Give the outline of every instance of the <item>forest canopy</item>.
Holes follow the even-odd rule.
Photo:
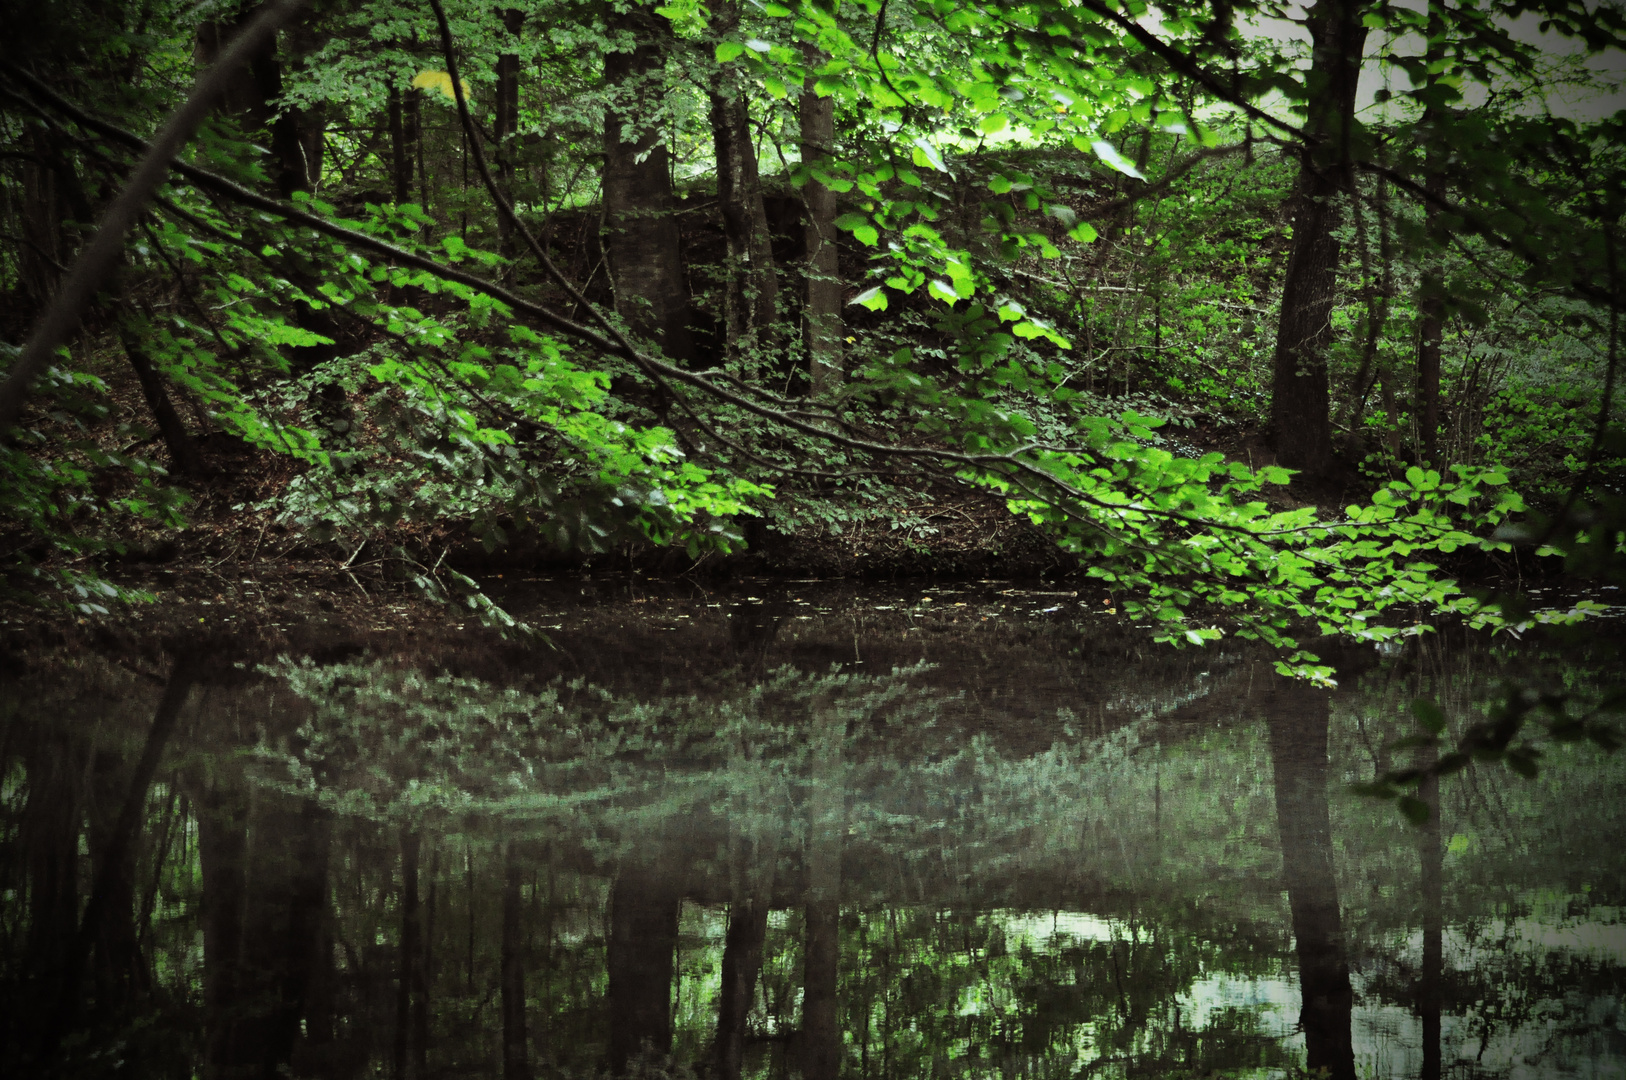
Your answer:
[[[1614,1],[1146,3],[1124,1],[585,4],[60,2],[14,11],[0,68],[0,505],[10,586],[101,613],[124,591],[108,560],[202,512],[239,517],[246,535],[275,526],[351,565],[365,548],[434,595],[457,594],[500,624],[513,620],[444,560],[453,538],[596,553],[632,542],[723,554],[766,536],[881,520],[910,531],[913,494],[945,483],[985,491],[1028,520],[1175,645],[1236,633],[1280,646],[1283,668],[1324,679],[1305,633],[1385,641],[1442,612],[1498,624],[1529,618],[1518,602],[1468,595],[1454,567],[1538,548],[1591,575],[1621,575],[1625,446],[1612,414],[1620,343],[1624,8]]]

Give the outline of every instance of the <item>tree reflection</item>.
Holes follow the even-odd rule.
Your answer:
[[[1447,840],[1438,827],[1475,828],[1456,793],[1421,792],[1437,812],[1432,829],[1404,831],[1385,807],[1334,798],[1354,743],[1352,712],[1370,691],[1327,693],[1290,684],[1152,685],[1121,723],[1058,713],[1047,746],[1001,742],[991,705],[986,731],[968,732],[943,720],[964,701],[921,668],[864,674],[765,667],[754,653],[747,668],[658,696],[614,694],[577,682],[508,687],[377,663],[285,664],[255,687],[213,687],[146,794],[124,856],[114,857],[121,801],[136,789],[160,686],[126,696],[120,739],[98,699],[86,724],[14,721],[2,749],[6,1046],[37,1045],[81,922],[92,945],[69,1047],[83,1055],[122,1053],[150,1076],[260,1077],[627,1076],[655,1071],[709,1076],[876,1080],[982,1075],[1228,1075],[1299,1067],[1354,1077],[1364,1005],[1395,1001],[1416,1016],[1406,1049],[1424,1077],[1440,1077],[1471,1018],[1493,1049],[1580,1000],[1590,1025],[1569,1043],[1603,1061],[1592,1039],[1623,982],[1618,964],[1531,945],[1519,955],[1513,903],[1561,878],[1566,862],[1533,849],[1521,864],[1477,834]],[[1605,860],[1611,812],[1517,786],[1494,793],[1503,823],[1561,822],[1567,861],[1583,850],[1601,902],[1620,898]],[[1306,1053],[1298,1055],[1271,1003],[1296,969]],[[1468,906],[1458,888],[1490,876],[1498,892],[1468,921],[1446,922]],[[1352,987],[1350,956],[1375,964],[1376,975]],[[1619,777],[1598,771],[1588,791],[1606,793]],[[95,920],[85,902],[98,887],[106,898]],[[1457,955],[1476,955],[1473,971],[1446,967]],[[1384,981],[1384,949],[1401,977]]]

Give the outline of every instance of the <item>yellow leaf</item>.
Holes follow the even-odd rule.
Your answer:
[[[436,90],[451,100],[456,101],[456,96],[450,75],[446,71],[426,70],[418,73],[411,82],[414,88]],[[472,89],[466,80],[459,80],[465,100],[472,99]]]

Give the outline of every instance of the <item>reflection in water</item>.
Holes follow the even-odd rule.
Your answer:
[[[1556,755],[1536,782],[1474,769],[1418,794],[1437,811],[1426,829],[1403,826],[1391,806],[1348,797],[1344,786],[1384,766],[1419,683],[1415,665],[1378,668],[1330,693],[1282,683],[1243,654],[1179,659],[1037,621],[996,636],[921,634],[916,623],[824,625],[787,601],[693,635],[706,649],[675,650],[653,639],[596,668],[474,680],[403,662],[274,663],[257,676],[178,669],[163,685],[138,681],[115,663],[41,664],[8,692],[0,741],[2,1053],[29,1073],[240,1078],[693,1076],[887,1080],[947,1076],[1285,1076],[1306,1068],[1333,1077],[1602,1075],[1626,1063],[1621,934],[1620,763],[1583,753]],[[1479,643],[1429,655],[1430,689],[1461,717],[1486,696],[1502,659]],[[1569,657],[1555,671],[1580,686],[1609,661]]]
[[[1328,773],[1327,746],[1331,696],[1325,691],[1284,682],[1261,694],[1269,732],[1277,824],[1302,994],[1301,1020],[1307,1047],[1307,1067],[1311,1072],[1323,1071],[1334,1080],[1353,1080],[1355,1072],[1351,1027],[1353,1001],[1334,866],[1330,816],[1327,799]]]

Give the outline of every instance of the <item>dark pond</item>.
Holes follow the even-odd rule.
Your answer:
[[[9,661],[0,693],[0,1070],[12,1075],[231,1077],[566,1077],[648,1075],[791,1078],[1298,1076],[1517,1078],[1626,1075],[1625,756],[1553,745],[1533,780],[1481,763],[1421,793],[1436,811],[1426,828],[1349,786],[1415,759],[1413,697],[1437,699],[1457,732],[1488,709],[1505,679],[1585,698],[1620,678],[1618,639],[1606,627],[1563,639],[1425,635],[1396,650],[1343,649],[1335,692],[1289,683],[1246,646],[1173,651],[1108,614],[1110,597],[997,585],[862,594],[816,583],[767,584],[721,593],[621,582],[539,586],[513,602],[548,630],[552,645],[526,650],[449,627],[397,634],[312,628],[304,655],[284,656],[236,638],[30,651]]]

